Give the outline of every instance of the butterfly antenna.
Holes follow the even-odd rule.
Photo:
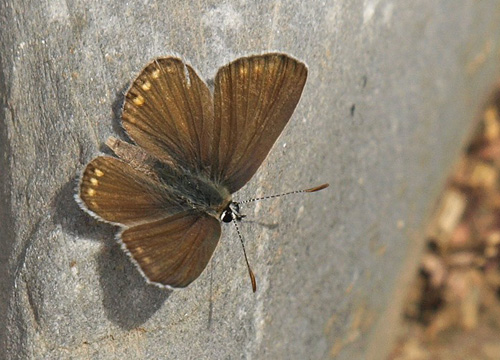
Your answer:
[[[251,279],[253,292],[255,293],[257,288],[255,277],[253,272],[249,264],[242,236],[236,219],[233,219],[233,222],[236,228],[241,244],[243,249],[244,255],[248,270],[250,278]]]
[[[288,195],[302,193],[308,192],[309,193],[319,191],[329,187],[329,183],[326,183],[312,188],[306,189],[293,191],[280,194],[271,195],[258,198],[254,198],[238,202],[240,204],[249,203],[251,202],[263,200],[275,198]]]

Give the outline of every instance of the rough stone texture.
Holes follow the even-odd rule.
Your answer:
[[[1,182],[0,231],[0,353],[9,359],[206,358],[322,359],[335,356],[339,359],[383,358],[391,342],[405,271],[410,274],[421,244],[418,234],[479,106],[499,74],[500,6],[497,0],[473,1],[286,1],[137,1],[117,2],[3,0],[0,5],[0,112],[0,176]],[[73,199],[76,178],[86,162],[105,149],[102,144],[109,135],[122,134],[117,120],[125,88],[140,69],[153,57],[174,53],[184,56],[209,80],[218,67],[239,56],[277,49],[294,55],[309,64],[310,76],[296,113],[259,172],[235,198],[242,199],[330,182],[331,188],[321,193],[276,199],[244,208],[249,218],[241,225],[258,283],[258,293],[252,294],[239,242],[232,226],[227,226],[214,258],[202,276],[187,289],[171,292],[147,285],[114,241],[115,227],[99,223],[80,211]]]

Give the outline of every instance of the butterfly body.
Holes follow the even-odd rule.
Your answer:
[[[190,209],[205,212],[218,219],[221,219],[222,213],[229,209],[229,204],[232,203],[232,197],[228,190],[223,186],[208,178],[204,175],[208,171],[199,171],[196,173],[189,169],[173,168],[170,164],[166,164],[152,156],[148,155],[139,147],[120,140],[111,136],[106,143],[115,153],[119,158],[126,162],[137,170],[143,172],[149,179],[157,184],[157,191],[163,195],[163,199],[169,199],[164,202],[167,209],[172,202],[178,204],[185,210]]]
[[[181,172],[173,171],[168,165],[162,164],[158,168],[159,180],[167,192],[176,196],[179,202],[184,202],[194,210],[205,212],[219,220],[222,212],[227,209],[229,205],[232,201],[232,197],[227,188],[210,180],[202,174],[193,174],[188,170]],[[172,187],[170,184],[176,184]]]
[[[241,219],[238,203],[232,201],[232,195],[251,179],[288,122],[300,98],[307,76],[307,67],[301,62],[285,54],[271,53],[240,58],[220,68],[215,78],[213,94],[191,66],[176,57],[158,58],[149,63],[140,73],[126,93],[122,116],[122,124],[134,145],[111,137],[107,143],[118,157],[99,156],[89,162],[82,174],[77,199],[83,209],[97,218],[121,226],[119,237],[124,249],[148,281],[156,285],[170,287],[185,287],[199,276],[212,256],[221,235],[221,223]]]

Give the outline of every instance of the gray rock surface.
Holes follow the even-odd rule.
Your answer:
[[[499,74],[500,9],[497,1],[372,0],[356,1],[197,1],[133,1],[122,2],[54,1],[42,2],[19,0],[0,3],[0,178],[1,186],[0,205],[0,352],[7,359],[322,359],[383,359],[390,346],[407,274],[412,274],[421,245],[420,231],[480,105]],[[295,114],[257,175],[235,196],[238,200],[331,182],[329,189],[320,193],[281,198],[245,207],[248,217],[241,227],[258,284],[257,294],[252,293],[237,235],[230,224],[223,229],[223,237],[207,270],[187,289],[170,292],[146,284],[114,240],[115,228],[92,219],[78,208],[73,199],[76,178],[86,163],[101,151],[108,136],[122,134],[118,121],[125,88],[141,68],[153,57],[175,53],[185,58],[209,80],[218,67],[239,56],[272,50],[290,53],[309,65],[309,78]]]

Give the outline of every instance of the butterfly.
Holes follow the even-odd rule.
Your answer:
[[[77,200],[83,209],[100,220],[118,225],[122,228],[118,236],[125,251],[150,283],[171,288],[185,287],[198,278],[209,262],[221,235],[221,222],[235,222],[243,217],[239,211],[239,203],[232,200],[232,195],[249,181],[262,163],[289,120],[299,100],[307,78],[306,64],[279,52],[240,58],[220,68],[215,76],[213,93],[192,67],[177,57],[162,57],[154,59],[142,70],[126,92],[121,121],[126,132],[134,144],[111,137],[105,142],[117,156],[99,156],[90,161],[82,173],[77,196]],[[248,265],[254,292],[256,288],[255,277]],[[326,188],[327,184],[305,191],[311,192]]]

